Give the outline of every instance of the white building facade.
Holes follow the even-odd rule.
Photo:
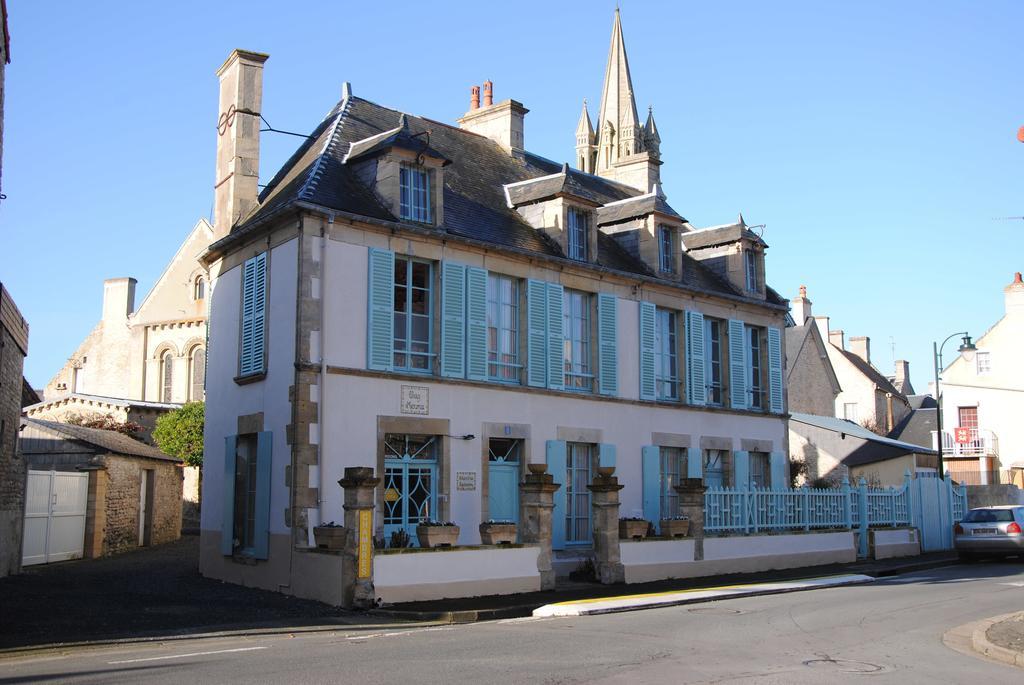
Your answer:
[[[478,524],[489,519],[518,520],[521,477],[531,465],[543,465],[561,487],[553,500],[553,546],[564,570],[588,555],[593,543],[589,485],[600,466],[613,466],[621,484],[621,514],[655,521],[678,513],[672,486],[682,477],[701,478],[709,485],[786,486],[787,438],[782,331],[788,304],[764,284],[764,245],[740,223],[711,230],[716,248],[730,242],[749,270],[717,269],[686,252],[683,236],[700,234],[669,206],[658,181],[658,133],[652,119],[639,128],[617,13],[597,136],[585,131],[580,171],[525,151],[525,107],[514,100],[493,103],[493,84],[485,83],[481,107],[478,87],[459,128],[382,107],[344,90],[344,98],[257,197],[258,119],[244,112],[261,111],[263,54],[235,51],[221,68],[215,240],[205,258],[213,278],[209,347],[200,570],[207,576],[333,601],[331,565],[309,550],[314,525],[342,519],[342,489],[336,484],[346,467],[371,467],[381,481],[375,492],[374,535],[389,544],[424,520],[453,521],[461,527],[459,545],[479,545]]]

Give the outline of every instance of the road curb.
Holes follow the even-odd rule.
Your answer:
[[[1024,614],[1024,612],[1013,612],[1011,613],[984,619],[973,624],[971,635],[971,645],[975,651],[991,659],[1020,668],[1024,669],[1024,652],[1017,651],[996,645],[987,639],[987,630],[995,624],[1007,620],[1013,619]]]

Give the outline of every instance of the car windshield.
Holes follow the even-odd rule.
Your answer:
[[[968,512],[964,519],[964,522],[971,523],[985,523],[1006,522],[1013,521],[1013,511],[1009,509],[976,509]]]

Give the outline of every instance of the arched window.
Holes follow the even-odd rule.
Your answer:
[[[189,399],[192,401],[202,401],[204,397],[205,371],[205,351],[202,347],[198,346],[193,349],[190,358],[190,377],[191,381],[190,386],[190,394]]]
[[[161,372],[162,386],[161,401],[168,403],[172,401],[173,363],[173,358],[171,352],[167,351],[162,355],[161,362]]]
[[[197,276],[194,282],[194,300],[203,300],[205,297],[205,280],[203,276]]]

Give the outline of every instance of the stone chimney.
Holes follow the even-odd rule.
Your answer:
[[[812,303],[807,297],[806,286],[800,286],[799,295],[792,300],[792,315],[794,320],[798,326],[803,326],[808,320],[812,318]]]
[[[235,49],[217,72],[220,84],[217,130],[217,147],[214,222],[214,240],[219,239],[229,234],[233,225],[250,212],[258,201],[259,141],[263,65],[269,55]]]
[[[136,279],[128,277],[104,280],[103,307],[102,317],[104,322],[121,323],[134,311],[135,288],[137,283]]]
[[[828,340],[831,344],[840,349],[845,350],[844,331],[840,329],[838,330],[828,331]]]
[[[866,336],[852,336],[849,340],[851,344],[850,351],[866,362],[870,364],[870,338]]]
[[[1017,315],[1024,314],[1024,283],[1021,272],[1015,272],[1014,281],[1004,288],[1005,307],[1006,315]]]
[[[524,150],[524,119],[528,111],[521,103],[510,99],[493,105],[493,83],[487,80],[483,85],[483,107],[473,108],[473,102],[471,98],[471,109],[457,121],[460,128],[491,139],[510,152]]]
[[[894,372],[894,385],[899,391],[905,395],[910,395],[915,394],[910,380],[909,367],[909,362],[905,360],[896,360]]]

